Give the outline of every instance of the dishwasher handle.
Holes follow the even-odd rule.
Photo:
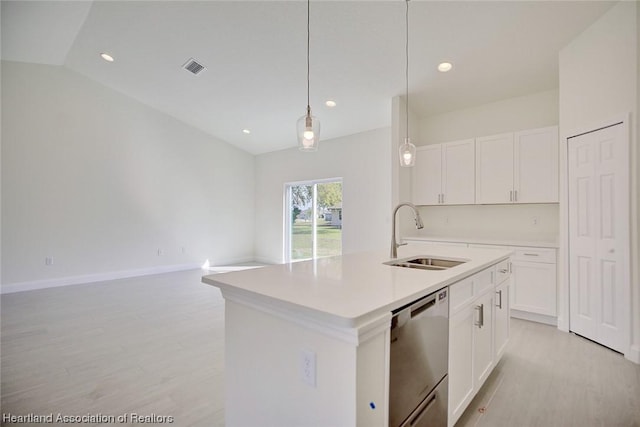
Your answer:
[[[437,295],[434,294],[429,297],[423,299],[411,306],[411,318],[417,317],[420,314],[436,305]]]

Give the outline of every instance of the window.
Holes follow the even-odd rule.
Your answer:
[[[342,255],[342,179],[329,179],[286,184],[286,199],[285,222],[286,226],[285,251],[286,261],[297,261],[338,255]]]

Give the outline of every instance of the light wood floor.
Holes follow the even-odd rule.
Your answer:
[[[201,270],[2,295],[1,302],[1,413],[14,415],[47,414],[79,415],[94,414],[115,415],[130,414],[174,416],[176,427],[201,426],[224,426],[224,348],[224,303],[218,290],[200,282]],[[561,332],[552,327],[513,319],[511,341],[503,359],[458,423],[457,427],[590,426],[640,427],[640,366],[630,363],[617,354],[579,337]]]

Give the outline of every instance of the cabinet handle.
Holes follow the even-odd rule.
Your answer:
[[[518,190],[515,190],[514,193],[514,201],[516,201],[517,203],[518,199]]]
[[[484,325],[484,313],[483,315],[484,309],[484,304],[481,304],[477,306],[476,305],[475,309],[478,313],[478,320],[474,322],[475,326],[477,326],[481,329]]]
[[[502,290],[500,290],[495,293],[498,294],[498,299],[499,301],[497,305],[496,306],[500,309],[502,309]]]
[[[508,273],[508,269],[500,269],[499,272],[503,274],[504,274]]]
[[[446,194],[442,193],[442,202],[440,202],[444,204],[445,200],[445,195]]]
[[[512,262],[509,262],[508,265],[508,270],[510,274],[513,272],[512,267]]]
[[[522,255],[529,256],[536,256],[536,257],[540,255],[536,253],[525,253]]]
[[[510,190],[510,202],[514,201],[513,200],[513,190]]]

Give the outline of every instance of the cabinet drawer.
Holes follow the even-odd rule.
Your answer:
[[[547,263],[556,263],[556,250],[552,248],[542,248],[520,247],[515,247],[514,250],[513,260],[516,261],[538,262]]]
[[[474,298],[473,283],[474,275],[454,284],[449,287],[450,315],[456,312],[461,308],[470,303]]]
[[[495,266],[496,272],[496,284],[499,284],[503,282],[510,277],[511,274],[510,265],[509,266],[510,260],[508,259],[499,263]]]
[[[490,267],[472,276],[473,278],[474,295],[479,296],[487,290],[493,288],[494,282],[493,278],[494,272],[494,268]]]

